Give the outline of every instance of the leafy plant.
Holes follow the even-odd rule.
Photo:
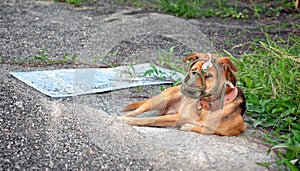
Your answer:
[[[290,34],[287,40],[279,37],[272,38],[266,34],[266,40],[261,40],[252,44],[251,47],[254,53],[248,54],[239,60],[236,60],[239,71],[237,77],[240,79],[239,86],[243,87],[247,102],[248,115],[255,119],[254,121],[248,121],[255,127],[261,127],[267,130],[271,134],[266,134],[265,138],[269,144],[274,145],[272,149],[283,148],[287,151],[285,154],[278,153],[281,158],[277,163],[279,165],[284,164],[292,170],[300,167],[300,128],[299,124],[300,120],[300,37],[294,34]]]

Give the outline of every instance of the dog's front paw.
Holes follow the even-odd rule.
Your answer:
[[[129,120],[129,117],[122,115],[120,116],[116,116],[117,119],[125,122]]]
[[[133,121],[133,118],[132,117],[122,116],[116,116],[117,119],[122,121],[129,125],[132,125]]]
[[[138,114],[140,114],[135,111],[133,111],[123,114],[123,116],[128,117],[134,117],[138,115]]]
[[[186,123],[180,127],[181,130],[186,131],[192,131],[192,130],[195,125],[191,123]]]
[[[184,131],[192,131],[194,127],[200,127],[203,125],[199,122],[194,122],[192,123],[186,123],[183,125],[182,125],[180,129]]]

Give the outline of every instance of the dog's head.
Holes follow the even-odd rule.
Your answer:
[[[215,54],[203,54],[195,52],[190,54],[183,58],[183,61],[189,61],[191,62],[188,73],[185,78],[182,84],[181,92],[187,96],[193,98],[198,99],[202,97],[211,98],[216,98],[220,95],[221,91],[226,84],[233,84],[226,87],[226,91],[230,91],[230,86],[235,86],[236,82],[236,79],[232,71],[237,71],[237,69],[231,61],[230,58],[226,57],[219,58],[219,56]]]

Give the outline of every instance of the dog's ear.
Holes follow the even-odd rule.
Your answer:
[[[194,61],[200,58],[209,58],[209,54],[200,53],[196,52],[194,52],[186,56],[182,59],[183,62],[190,61]],[[210,54],[210,56],[214,58],[218,58],[219,56],[216,54]]]
[[[215,62],[220,63],[222,64],[224,68],[228,68],[232,71],[238,72],[236,71],[238,71],[237,67],[233,64],[229,57],[224,57],[217,59],[217,61]]]
[[[226,77],[227,80],[231,82],[235,87],[236,85],[236,78],[234,74],[233,75],[232,71],[238,71],[237,67],[234,65],[230,59],[231,58],[225,57],[224,57],[217,59],[216,62],[221,64],[223,66]]]
[[[200,58],[201,54],[197,52],[192,52],[194,53],[191,53],[183,58],[182,60],[183,62],[190,61],[194,61],[199,58]]]

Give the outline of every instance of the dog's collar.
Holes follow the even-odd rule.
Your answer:
[[[234,87],[229,93],[225,95],[223,100],[220,99],[220,98],[213,101],[207,101],[202,98],[199,101],[199,105],[201,106],[198,106],[206,110],[215,111],[221,108],[222,108],[223,105],[221,103],[223,102],[224,105],[228,104],[234,100],[235,100],[238,94],[238,90],[237,87]]]

